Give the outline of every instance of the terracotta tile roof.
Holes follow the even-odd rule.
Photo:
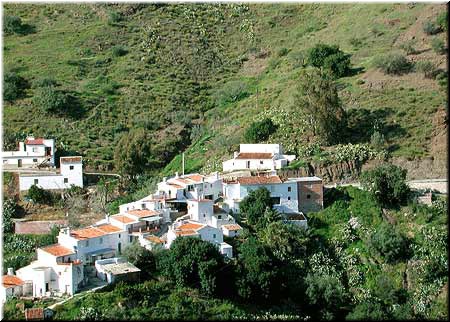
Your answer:
[[[113,233],[117,232],[122,231],[124,230],[110,224],[104,224],[102,225],[96,226],[96,228],[101,230],[106,233]]]
[[[175,187],[176,188],[181,189],[184,187],[180,185],[174,183],[168,182],[167,184]]]
[[[205,177],[199,174],[190,174],[192,175],[187,175],[183,178],[187,178],[193,181],[198,183],[202,182],[202,181],[204,178]]]
[[[177,178],[173,180],[176,181],[177,181],[183,184],[187,184],[191,183],[190,181],[183,178]],[[169,183],[173,183],[173,181],[172,181]]]
[[[135,220],[123,215],[113,215],[115,216],[111,216],[111,218],[123,223],[129,223],[136,222],[136,220]]]
[[[65,256],[73,254],[75,254],[76,253],[72,250],[68,248],[64,247],[59,244],[56,244],[44,247],[43,247],[40,249],[46,252],[51,254],[51,255],[59,257],[60,256]]]
[[[236,224],[229,224],[221,226],[224,227],[229,230],[239,230],[243,228],[240,225]]]
[[[273,156],[272,153],[239,153],[236,159],[272,159]]]
[[[17,286],[23,285],[24,283],[20,278],[14,275],[4,275],[2,278],[2,283],[5,288]]]
[[[159,213],[153,210],[143,209],[137,209],[135,210],[131,210],[127,211],[128,214],[141,218],[143,218],[151,216],[158,215]]]
[[[26,139],[25,142],[26,145],[43,145],[44,143],[44,139],[42,138],[39,138],[35,139]]]
[[[149,241],[157,244],[164,243],[164,241],[160,238],[156,236],[152,235],[151,235],[144,237],[144,238]]]
[[[175,232],[176,236],[188,236],[197,235],[198,233],[196,231],[192,230],[183,230],[181,231],[177,231]]]
[[[75,239],[81,240],[98,237],[106,235],[106,233],[100,230],[93,227],[89,227],[74,231],[73,230],[70,234],[71,236],[77,238]]]
[[[69,163],[80,162],[82,161],[82,157],[80,156],[76,156],[72,157],[60,157],[60,163]]]
[[[282,183],[281,179],[277,176],[272,176],[268,177],[262,176],[252,176],[250,177],[241,177],[237,178],[237,180],[240,184],[245,185],[270,184],[275,184]]]
[[[204,225],[199,223],[198,224],[196,223],[188,222],[190,223],[186,223],[178,227],[177,226],[177,230],[197,230],[203,227],[204,227]]]
[[[29,308],[25,309],[25,319],[28,320],[43,320],[44,318],[44,309],[42,308]]]

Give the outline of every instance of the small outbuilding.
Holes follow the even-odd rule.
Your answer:
[[[118,282],[119,281],[134,281],[138,282],[140,279],[140,272],[141,270],[132,264],[120,258],[110,258],[108,259],[96,260],[95,265],[97,272],[97,276],[101,279],[105,281],[109,284]]]

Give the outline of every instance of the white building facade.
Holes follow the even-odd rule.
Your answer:
[[[23,167],[27,167],[48,166],[53,167],[55,164],[54,156],[56,151],[54,139],[49,139],[29,137],[23,142],[19,142],[18,151],[2,151],[2,164],[6,166],[14,166],[19,168]]]

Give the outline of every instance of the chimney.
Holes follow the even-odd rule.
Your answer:
[[[179,178],[179,173],[177,172],[175,172],[175,178]]]
[[[239,153],[240,152],[235,151],[233,157],[236,158],[238,157]]]
[[[8,268],[7,269],[7,275],[12,276],[14,275],[14,269],[10,267]]]
[[[25,151],[25,147],[24,142],[19,142],[19,151]]]
[[[110,214],[108,213],[106,213],[105,218],[106,219],[106,223],[108,223],[109,225],[110,221]]]

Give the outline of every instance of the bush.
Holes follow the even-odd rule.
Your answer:
[[[448,16],[448,12],[446,11],[440,13],[436,20],[436,22],[442,30],[447,31],[448,27],[448,22],[447,20]]]
[[[436,79],[438,83],[442,88],[447,89],[448,81],[448,76],[446,71],[440,71],[436,77]]]
[[[4,233],[8,233],[13,232],[13,225],[12,218],[15,217],[16,213],[17,205],[14,201],[13,199],[7,198],[3,200],[3,219],[2,223],[3,225],[3,231]]]
[[[413,68],[413,64],[406,59],[403,55],[397,54],[387,54],[389,55],[380,56],[376,58],[375,63],[375,67],[381,69],[385,74],[400,75],[410,72]]]
[[[268,139],[270,135],[276,131],[277,127],[272,121],[272,120],[267,118],[261,121],[252,123],[248,129],[246,131],[244,135],[245,140],[250,143],[257,143]]]
[[[290,50],[286,48],[282,48],[278,51],[277,56],[280,57],[287,55],[289,51]]]
[[[108,15],[108,24],[113,26],[114,25],[119,22],[123,20],[123,15],[121,13],[113,11],[110,11]]]
[[[5,16],[4,25],[4,30],[6,34],[15,34],[13,33],[20,34],[22,31],[22,21],[20,17],[14,16]]]
[[[116,46],[112,48],[112,55],[115,57],[120,57],[126,55],[128,53],[128,49],[122,46]]]
[[[371,136],[370,141],[372,146],[378,149],[382,148],[384,145],[386,141],[384,135],[380,132],[376,130]]]
[[[258,224],[259,221],[263,216],[267,208],[272,209],[273,202],[270,196],[270,192],[266,188],[262,187],[252,191],[241,201],[240,206],[240,210],[241,216],[246,218],[248,224],[253,226]]]
[[[50,78],[43,78],[39,79],[36,79],[33,83],[32,87],[35,88],[47,87],[52,86],[56,86],[58,85],[56,81],[54,79]]]
[[[374,234],[370,235],[368,243],[369,247],[384,257],[387,262],[392,263],[407,258],[409,254],[409,247],[407,239],[399,232],[394,229],[390,224],[385,222],[376,229]]]
[[[377,200],[380,205],[385,206],[396,206],[406,201],[410,190],[406,182],[406,170],[391,164],[385,164],[370,170],[365,171],[362,173],[360,178],[362,186],[367,190],[371,192]]]
[[[438,54],[445,54],[446,50],[444,41],[442,39],[438,38],[433,38],[431,42],[431,46],[434,52],[435,52]]]
[[[416,52],[415,46],[416,42],[412,39],[409,40],[405,42],[400,45],[400,48],[404,50],[407,56],[408,55],[415,54]]]
[[[46,86],[41,88],[37,89],[36,93],[33,99],[34,104],[39,107],[43,109],[47,113],[60,113],[65,111],[68,107],[68,98],[66,94],[56,89],[52,86]]]
[[[17,73],[11,71],[9,72],[5,72],[4,76],[3,91],[3,96],[4,100],[9,101],[13,101],[20,97],[23,93],[23,89],[26,87],[26,83],[25,79],[18,75]]]
[[[430,21],[426,21],[423,25],[423,31],[428,35],[434,35],[438,33],[442,32],[442,28],[438,25],[437,24]]]
[[[228,103],[233,103],[238,101],[248,96],[247,86],[244,82],[238,81],[231,81],[227,83],[214,94],[216,104],[220,106],[224,105]]]
[[[333,46],[322,44],[318,44],[314,47],[308,51],[308,62],[309,64],[318,68],[323,68],[328,69],[332,72],[334,76],[339,77],[345,76],[349,73],[350,69],[350,59],[351,55],[345,53],[340,50],[338,46],[334,45]]]
[[[429,61],[420,61],[415,64],[415,66],[416,70],[421,73],[427,78],[435,78],[437,70],[436,66],[431,62]]]
[[[39,187],[35,185],[32,185],[28,191],[27,196],[28,198],[33,200],[35,203],[44,204],[52,204],[52,196],[50,192]]]

